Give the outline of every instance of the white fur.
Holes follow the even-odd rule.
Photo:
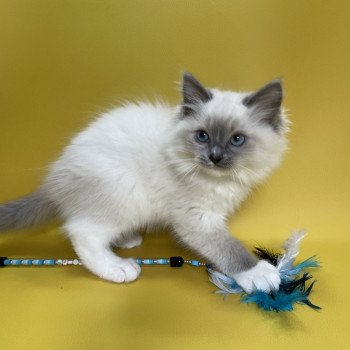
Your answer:
[[[188,156],[184,158],[178,136],[188,125],[178,122],[178,109],[161,103],[154,104],[148,103],[128,104],[104,114],[73,139],[62,155],[53,165],[44,186],[52,199],[59,207],[64,222],[64,227],[84,265],[96,275],[113,282],[128,282],[137,278],[141,270],[134,260],[120,258],[110,250],[112,242],[121,247],[130,247],[140,244],[142,240],[137,235],[140,228],[162,225],[170,226],[180,240],[206,258],[214,262],[224,273],[232,275],[240,269],[237,260],[231,260],[230,249],[236,243],[226,229],[226,219],[239,205],[249,192],[251,187],[266,177],[279,163],[286,146],[284,135],[273,132],[269,126],[259,125],[249,117],[249,110],[240,103],[244,94],[214,90],[214,98],[203,107],[202,113],[204,118],[214,113],[222,117],[235,117],[247,133],[254,133],[259,140],[261,148],[251,157],[243,161],[242,166],[235,174],[203,168],[198,165],[193,166],[195,160]],[[269,264],[261,262],[248,271],[235,275],[238,282],[247,292],[256,287],[266,290],[279,284],[275,271]]]
[[[239,273],[233,274],[233,277],[236,281],[247,293],[251,293],[256,290],[261,290],[265,292],[269,292],[272,290],[278,290],[281,281],[280,277],[279,272],[276,267],[270,264],[266,261],[263,260],[258,262],[255,266],[248,270]]]

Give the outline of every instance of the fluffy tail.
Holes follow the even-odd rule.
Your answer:
[[[52,201],[48,199],[44,192],[40,190],[17,200],[0,205],[0,231],[19,229],[42,224],[48,222],[56,216],[57,212],[56,207]]]

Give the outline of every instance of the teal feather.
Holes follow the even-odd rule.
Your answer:
[[[282,271],[280,271],[281,280],[282,280],[279,290],[270,293],[266,293],[260,290],[250,294],[243,294],[241,301],[244,303],[254,303],[258,306],[266,311],[273,311],[277,312],[284,311],[292,311],[295,304],[301,304],[306,305],[315,310],[321,309],[320,307],[313,304],[309,299],[309,295],[314,285],[315,281],[310,284],[308,288],[305,283],[312,278],[308,273],[304,273],[301,277],[297,276],[308,268],[320,267],[315,255],[290,268],[286,268]],[[208,268],[211,282],[215,284],[219,289],[218,293],[226,296],[230,294],[236,294],[243,293],[242,289],[235,280],[211,268]]]

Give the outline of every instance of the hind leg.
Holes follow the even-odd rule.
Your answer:
[[[123,237],[116,240],[113,244],[115,247],[124,248],[133,248],[138,246],[142,244],[143,239],[140,233],[134,233]]]
[[[98,224],[82,219],[68,222],[64,226],[67,231],[75,250],[85,267],[93,273],[103,279],[117,283],[130,282],[136,279],[140,273],[141,269],[134,259],[125,259],[118,256],[112,251],[110,245],[116,235],[115,229],[107,225]]]

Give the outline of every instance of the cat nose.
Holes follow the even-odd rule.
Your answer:
[[[215,146],[214,146],[211,151],[209,157],[210,160],[215,164],[219,163],[222,160],[223,156],[223,151],[221,147]]]

